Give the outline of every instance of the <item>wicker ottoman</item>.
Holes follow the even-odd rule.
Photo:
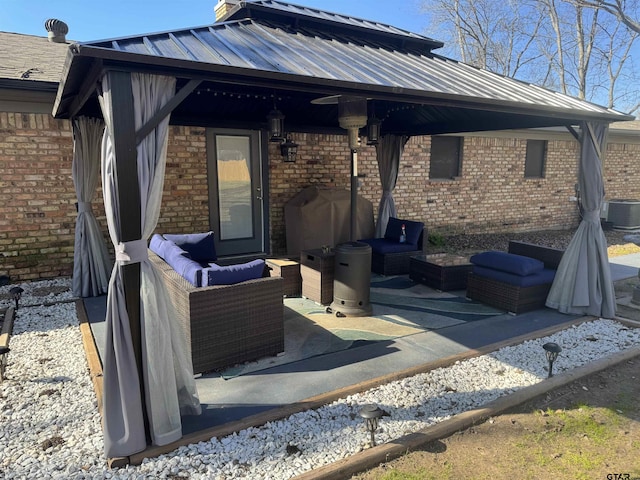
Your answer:
[[[265,261],[270,271],[271,276],[284,278],[284,289],[283,294],[286,296],[300,296],[301,292],[301,282],[300,265],[298,262],[287,259],[266,259]]]

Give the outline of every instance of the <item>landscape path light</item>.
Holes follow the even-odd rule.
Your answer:
[[[376,445],[375,440],[375,432],[378,427],[379,418],[385,416],[389,416],[389,414],[377,406],[372,404],[369,404],[364,406],[360,409],[359,414],[365,421],[366,427],[370,434],[370,446],[372,447]]]
[[[543,344],[543,348],[545,351],[549,366],[548,373],[548,378],[553,376],[552,370],[553,368],[553,364],[562,350],[558,344],[551,342]]]
[[[17,286],[13,287],[9,290],[15,302],[15,309],[17,312],[19,305],[19,301],[24,290],[23,288]]]

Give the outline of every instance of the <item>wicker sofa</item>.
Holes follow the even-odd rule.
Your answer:
[[[564,251],[557,249],[515,241],[509,241],[508,254],[539,260],[544,267],[539,272],[539,279],[535,279],[533,275],[505,275],[498,265],[494,263],[493,268],[478,268],[475,264],[473,271],[468,275],[467,286],[467,297],[507,311],[516,314],[545,307],[546,299],[550,290],[556,270],[562,258]],[[518,276],[528,281],[518,283]],[[496,275],[491,275],[491,270],[496,270]]]
[[[384,238],[364,239],[358,241],[370,244],[372,251],[372,263],[371,268],[372,272],[384,275],[396,275],[409,274],[410,258],[414,256],[426,254],[428,239],[428,233],[423,223],[399,219],[391,217],[388,223]],[[402,224],[406,226],[406,243],[400,243],[399,239]]]
[[[160,273],[176,311],[178,321],[182,327],[186,342],[190,346],[194,374],[216,370],[262,357],[276,355],[284,350],[283,297],[283,279],[279,277],[266,277],[248,280],[233,284],[196,287],[176,271],[153,251],[149,249],[149,259]]]

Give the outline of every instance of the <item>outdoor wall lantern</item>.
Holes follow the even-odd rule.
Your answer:
[[[283,127],[283,122],[285,117],[283,113],[277,109],[274,104],[274,107],[267,116],[267,118],[269,125],[269,133],[271,142],[281,142],[285,140],[284,136]]]
[[[284,157],[284,161],[292,163],[296,161],[297,151],[299,145],[295,143],[288,137],[280,146],[281,151],[281,155]]]
[[[378,427],[379,418],[385,416],[389,416],[389,414],[377,406],[372,404],[369,404],[364,406],[360,409],[359,414],[365,421],[366,428],[370,434],[370,446],[373,447],[376,445],[375,438],[374,434]]]
[[[549,366],[548,373],[548,378],[552,377],[553,375],[552,371],[553,365],[559,354],[562,350],[558,344],[551,342],[543,344],[543,348],[545,351]]]
[[[381,121],[374,116],[368,119],[367,128],[367,145],[377,145],[379,142],[380,133]]]
[[[15,309],[17,312],[19,305],[19,301],[24,290],[20,287],[17,286],[13,287],[9,290],[15,302]]]

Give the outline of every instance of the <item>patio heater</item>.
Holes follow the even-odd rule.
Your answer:
[[[327,309],[327,313],[334,313],[339,317],[349,317],[369,316],[372,312],[370,297],[371,248],[368,244],[356,241],[357,235],[358,175],[357,154],[360,147],[359,136],[359,130],[367,125],[367,99],[362,97],[344,96],[320,98],[313,103],[325,104],[329,103],[338,104],[338,118],[340,127],[347,130],[350,153],[351,172],[350,233],[350,241],[336,246],[335,250],[334,281],[334,296],[333,301]]]

